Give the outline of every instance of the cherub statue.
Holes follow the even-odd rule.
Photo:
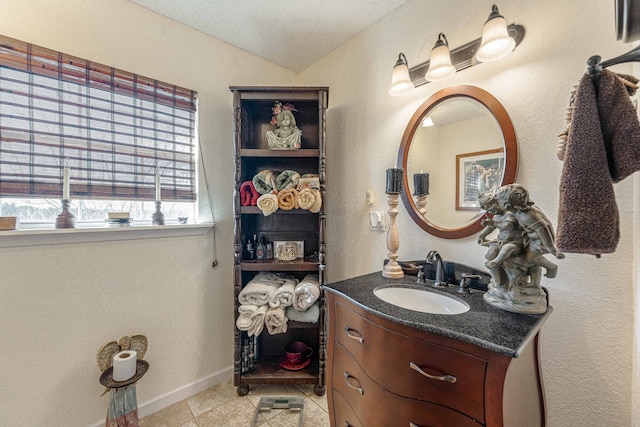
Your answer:
[[[514,213],[518,222],[525,231],[528,239],[528,247],[524,258],[533,265],[545,268],[546,272],[545,276],[549,278],[554,278],[557,273],[557,265],[545,258],[544,255],[550,253],[559,259],[563,259],[565,254],[559,253],[555,245],[555,235],[552,224],[546,216],[529,198],[528,191],[522,186],[516,183],[500,187],[496,195],[501,207]]]
[[[293,112],[296,109],[290,103],[283,106],[280,102],[276,102],[273,108],[276,129],[272,130],[266,132],[267,141],[270,149],[300,149],[302,132],[296,125],[296,121]]]
[[[545,258],[544,254],[551,253],[559,259],[565,258],[563,254],[559,253],[555,245],[555,237],[551,223],[541,210],[529,199],[528,191],[519,184],[509,184],[499,188],[493,193],[483,193],[481,200],[484,209],[494,215],[492,219],[483,221],[485,227],[478,239],[479,244],[489,247],[486,266],[490,269],[492,281],[484,298],[490,304],[509,311],[533,314],[545,313],[547,305],[546,294],[540,284],[543,267],[546,272],[545,277],[554,278],[557,273],[557,265]],[[497,240],[487,241],[486,237],[496,228],[500,230]]]
[[[499,269],[502,263],[507,259],[513,256],[522,254],[524,247],[523,231],[514,214],[503,209],[499,204],[495,197],[495,193],[491,192],[484,192],[480,194],[479,201],[480,207],[492,215],[492,218],[484,219],[481,223],[484,227],[478,238],[478,244],[489,247],[485,256],[488,261],[484,264],[489,269],[494,280],[499,285],[501,280]],[[500,230],[496,240],[488,240],[485,238],[496,229]]]

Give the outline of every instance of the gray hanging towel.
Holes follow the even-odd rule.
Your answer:
[[[635,109],[628,96],[634,94],[638,79],[632,76],[614,73],[604,70],[597,86],[597,102],[603,139],[607,155],[609,169],[613,183],[617,183],[640,169],[640,124]],[[622,82],[634,85],[632,89]]]
[[[616,74],[604,69],[594,83],[590,76],[585,74],[581,79],[577,89],[571,125],[569,132],[560,184],[559,212],[556,243],[559,251],[570,253],[583,253],[597,255],[614,252],[619,240],[619,216],[612,184],[640,169],[640,124],[626,88]]]

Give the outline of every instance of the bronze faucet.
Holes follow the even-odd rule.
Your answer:
[[[436,264],[436,271],[435,280],[432,286],[437,287],[449,287],[444,276],[445,271],[444,270],[444,264],[442,259],[440,255],[437,251],[433,250],[427,254],[425,262],[432,264],[435,262]]]

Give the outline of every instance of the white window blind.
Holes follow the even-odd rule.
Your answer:
[[[161,171],[162,201],[193,201],[196,197],[196,173],[195,169],[197,92],[9,38],[0,35],[0,197],[62,198],[63,164],[66,158],[71,169],[70,197],[74,199],[133,200],[155,200],[155,170]]]

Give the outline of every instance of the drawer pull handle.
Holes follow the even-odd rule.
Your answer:
[[[344,373],[346,384],[351,388],[356,390],[362,395],[364,394],[364,390],[358,385],[359,386],[355,386],[350,383],[350,379],[353,378],[357,381],[357,379],[349,374],[349,373],[345,371]]]
[[[344,328],[347,336],[352,339],[362,344],[364,340],[361,335],[357,330],[353,329],[347,325],[345,325]],[[350,332],[353,332],[358,335],[354,335]]]
[[[453,384],[457,382],[457,378],[456,377],[451,375],[435,376],[428,373],[422,370],[418,365],[413,362],[409,363],[410,368],[414,370],[424,376],[430,379],[435,380],[448,382]]]
[[[418,425],[412,422],[410,422],[409,425],[409,427],[419,427]]]

